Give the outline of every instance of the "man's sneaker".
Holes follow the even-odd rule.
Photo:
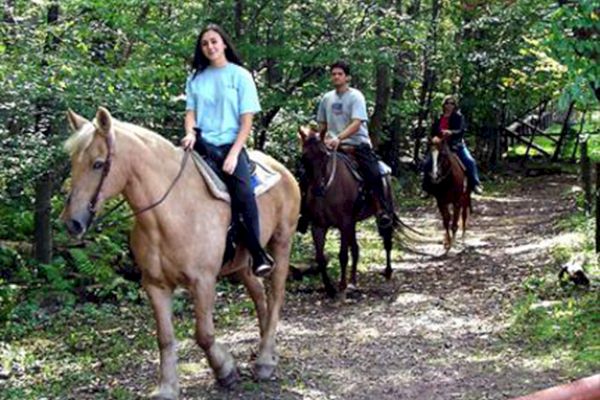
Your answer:
[[[483,189],[482,185],[476,185],[475,187],[474,185],[472,192],[478,195],[482,195],[483,193]]]

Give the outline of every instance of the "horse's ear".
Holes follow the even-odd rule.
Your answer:
[[[96,117],[96,121],[99,132],[100,133],[105,136],[111,133],[112,129],[112,117],[110,113],[107,109],[103,107],[99,107],[97,111]]]
[[[298,137],[304,141],[306,140],[309,134],[309,130],[308,128],[304,126],[300,126],[298,129]]]
[[[84,125],[88,122],[87,120],[70,109],[68,109],[67,113],[67,117],[69,124],[69,125],[73,131],[77,132]]]

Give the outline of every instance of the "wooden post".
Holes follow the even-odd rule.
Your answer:
[[[599,191],[600,185],[600,163],[595,163],[596,176],[595,197],[595,212],[596,216],[595,239],[595,245],[596,253],[600,253],[600,189]]]
[[[582,113],[579,131],[576,136],[576,141],[574,147],[573,145],[573,150],[571,158],[571,162],[576,162],[576,158],[577,148],[579,145],[580,139],[583,131],[583,127],[585,123],[585,118],[587,110],[584,110]]]
[[[571,102],[564,118],[562,128],[558,142],[557,142],[555,150],[553,155],[551,161],[555,162],[559,160],[561,153],[563,144],[565,143],[569,130],[569,121],[573,112],[575,103],[576,102],[572,101]]]
[[[581,142],[581,179],[583,187],[584,193],[584,208],[587,215],[591,213],[592,196],[591,183],[591,172],[590,161],[587,149],[587,144],[588,140],[587,136],[583,136]]]

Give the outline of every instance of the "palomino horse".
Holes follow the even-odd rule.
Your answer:
[[[372,201],[361,202],[360,182],[354,177],[348,166],[341,158],[339,154],[330,152],[320,138],[319,133],[310,129],[300,128],[299,133],[302,143],[302,162],[305,169],[308,186],[306,193],[307,208],[310,215],[312,237],[315,247],[317,264],[328,296],[334,297],[337,293],[330,280],[326,270],[328,260],[324,253],[324,246],[328,230],[332,227],[340,229],[341,239],[339,258],[341,273],[339,289],[343,294],[347,287],[346,269],[348,261],[348,247],[350,247],[352,258],[352,265],[350,282],[355,288],[357,284],[357,267],[359,256],[359,248],[356,237],[356,226],[357,222],[374,215],[375,211]],[[386,253],[386,268],[383,275],[389,280],[392,274],[391,261],[391,254],[393,231],[393,226],[380,230]],[[386,179],[386,195],[391,202],[391,188],[388,176]]]
[[[438,207],[442,216],[445,231],[444,246],[447,253],[452,245],[455,238],[458,227],[458,220],[462,211],[462,233],[464,238],[469,211],[471,206],[471,198],[462,164],[458,158],[450,149],[446,139],[441,139],[436,137],[432,139],[431,146],[431,154],[433,165],[430,175],[431,183],[431,192],[436,199]],[[452,234],[450,234],[450,220],[452,217]],[[452,204],[452,216],[449,209]]]
[[[93,123],[70,111],[68,117],[71,126],[75,131],[64,147],[71,153],[72,171],[72,188],[62,215],[69,231],[76,235],[83,235],[90,224],[95,212],[108,199],[122,193],[132,210],[141,210],[166,193],[167,197],[158,206],[138,214],[130,237],[132,250],[142,273],[142,285],[149,297],[156,319],[160,357],[159,385],[152,397],[171,399],[177,398],[179,390],[176,369],[176,348],[171,306],[174,289],[179,286],[187,287],[193,299],[196,321],[196,341],[204,351],[219,383],[227,387],[237,380],[238,374],[234,359],[226,347],[215,340],[213,321],[216,281],[219,276],[236,270],[255,303],[261,338],[254,371],[258,379],[268,379],[279,361],[275,350],[275,335],[284,296],[292,239],[299,214],[300,192],[294,177],[280,164],[266,155],[256,154],[259,159],[281,174],[281,180],[270,190],[258,198],[262,244],[267,245],[275,261],[268,299],[262,282],[250,272],[248,251],[239,247],[231,264],[222,267],[227,231],[231,215],[229,204],[211,196],[206,183],[192,163],[182,163],[184,151],[155,133],[132,124],[116,121],[105,108],[99,108]],[[180,179],[173,186],[174,178],[179,174]]]

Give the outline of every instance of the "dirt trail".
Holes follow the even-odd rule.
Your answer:
[[[202,356],[190,339],[180,344],[182,398],[239,399],[502,399],[524,394],[560,382],[560,365],[543,366],[524,357],[519,349],[498,348],[499,336],[506,329],[509,305],[521,288],[524,279],[549,262],[548,252],[558,239],[553,228],[554,221],[575,208],[571,201],[565,201],[563,194],[575,183],[571,177],[559,176],[550,178],[523,179],[503,197],[485,196],[475,200],[475,210],[465,242],[461,241],[448,257],[431,257],[406,254],[395,257],[393,281],[386,282],[375,272],[380,266],[369,266],[369,271],[360,275],[360,297],[341,303],[327,301],[320,290],[306,291],[307,285],[291,284],[279,331],[280,366],[274,381],[258,384],[250,378],[251,358],[257,344],[257,329],[253,318],[246,317],[239,330],[229,332],[219,329],[219,338],[230,346],[241,367],[243,379],[234,390],[226,391],[217,388]],[[418,245],[418,250],[432,254],[440,254],[442,233],[438,217],[432,205],[402,216],[411,224],[439,239],[439,243]],[[154,379],[155,364],[147,364],[143,373],[149,385]]]

